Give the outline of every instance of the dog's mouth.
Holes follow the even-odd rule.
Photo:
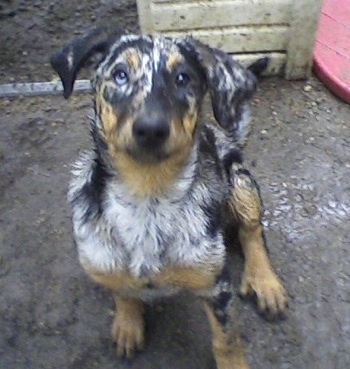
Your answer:
[[[144,165],[154,165],[159,164],[167,160],[170,155],[164,147],[160,146],[146,147],[148,148],[142,147],[137,146],[139,145],[135,145],[135,146],[126,148],[126,152],[134,161]]]

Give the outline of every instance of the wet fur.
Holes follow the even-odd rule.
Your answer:
[[[93,31],[90,35],[74,42],[52,58],[52,64],[64,82],[66,98],[70,95],[76,74],[86,58],[97,51],[103,55],[93,78],[95,94],[95,115],[91,123],[91,132],[94,145],[93,149],[81,155],[75,166],[69,192],[69,200],[72,207],[74,232],[81,264],[92,279],[112,290],[115,295],[117,311],[112,330],[112,337],[117,343],[117,351],[120,356],[131,356],[134,350],[143,347],[143,301],[174,293],[182,289],[190,290],[204,299],[213,334],[213,349],[218,369],[248,368],[232,314],[234,295],[229,261],[224,240],[225,225],[227,221],[236,228],[247,260],[240,291],[244,294],[257,293],[260,307],[277,315],[286,308],[286,293],[270,266],[265,249],[261,221],[261,203],[257,185],[248,171],[242,167],[241,148],[248,133],[249,111],[247,103],[255,89],[255,77],[222,51],[213,49],[190,38],[182,39],[129,35],[118,35],[104,39],[99,32]],[[202,102],[208,90],[218,124],[209,123],[201,117]],[[145,132],[154,136],[145,139]],[[124,83],[125,73],[129,79]],[[150,126],[155,128],[141,131]]]

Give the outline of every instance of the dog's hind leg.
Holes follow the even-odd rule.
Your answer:
[[[212,332],[212,344],[213,352],[216,363],[217,369],[250,369],[246,359],[242,342],[241,342],[237,320],[234,315],[233,302],[234,297],[231,274],[223,271],[218,278],[213,290],[211,298],[205,301],[205,307],[211,328]]]
[[[142,350],[144,346],[144,319],[143,315],[144,309],[142,301],[134,298],[126,298],[115,296],[116,311],[111,333],[113,339],[116,343],[117,356],[131,358],[137,350]]]
[[[245,259],[245,263],[240,292],[244,296],[256,293],[259,309],[263,312],[273,316],[284,312],[287,306],[287,294],[281,282],[273,270],[268,257],[264,239],[263,228],[261,221],[262,212],[262,208],[258,185],[254,180],[249,171],[243,168],[239,165],[232,165],[232,171],[231,178],[233,186],[231,196],[229,200],[229,207],[238,223],[238,234]]]

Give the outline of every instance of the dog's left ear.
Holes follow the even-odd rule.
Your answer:
[[[118,37],[125,33],[117,29],[109,27],[96,27],[91,30],[85,35],[74,40],[61,50],[50,57],[50,62],[54,70],[57,72],[61,79],[64,90],[64,97],[67,98],[71,95],[77,74],[87,61],[89,59],[95,54],[99,54],[103,57],[108,50],[112,42]]]
[[[192,51],[196,53],[198,61],[204,69],[210,94],[215,118],[222,127],[232,132],[237,129],[247,100],[251,98],[256,89],[256,78],[252,72],[244,67],[223,51],[205,45],[198,41],[191,38],[186,38],[185,42]]]

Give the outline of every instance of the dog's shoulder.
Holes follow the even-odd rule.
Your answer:
[[[89,220],[96,219],[100,216],[103,210],[102,205],[105,188],[109,175],[107,170],[94,150],[82,152],[74,164],[71,180],[69,185],[68,200],[73,209],[74,216],[84,222]]]
[[[243,160],[241,145],[236,141],[231,133],[224,130],[219,126],[211,123],[204,123],[199,132],[199,154],[201,165],[207,169],[207,171],[220,176],[221,181],[226,182],[229,180],[229,174],[231,165],[235,163],[242,164]]]

